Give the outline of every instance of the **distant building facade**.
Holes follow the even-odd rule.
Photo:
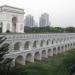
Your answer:
[[[27,15],[25,19],[25,26],[28,27],[34,27],[34,22],[35,24],[34,17],[30,15]]]
[[[43,13],[45,14],[42,14],[39,20],[39,27],[43,27],[50,26],[49,15],[47,13]]]

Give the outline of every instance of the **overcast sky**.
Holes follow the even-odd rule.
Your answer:
[[[15,7],[19,7],[25,9],[25,14],[26,12],[25,16],[26,15],[30,14],[33,15],[35,18],[37,22],[39,18],[42,13],[47,12],[50,16],[51,26],[59,26],[63,27],[74,26],[75,28],[75,0],[0,0],[0,6],[5,4],[6,5],[10,5]]]

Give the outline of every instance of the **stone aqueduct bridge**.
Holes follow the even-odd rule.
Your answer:
[[[27,63],[25,62],[32,62],[32,63],[36,61],[34,60],[42,60],[43,58],[47,58],[51,56],[56,55],[58,54],[72,49],[75,48],[75,33],[58,33],[42,34],[23,34],[25,33],[21,34],[23,33],[19,34],[21,33],[18,33],[14,34],[1,34],[0,36],[5,36],[7,37],[6,41],[1,45],[9,44],[9,54],[6,55],[6,57],[14,58],[13,62],[14,66],[16,62],[17,63],[24,65]]]

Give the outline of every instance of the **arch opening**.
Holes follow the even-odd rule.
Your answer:
[[[47,45],[51,44],[50,43],[50,39],[47,40]]]
[[[41,60],[41,56],[39,52],[36,52],[34,56],[34,60],[37,61]]]
[[[56,55],[56,48],[54,46],[53,51],[53,55]]]
[[[71,46],[72,48],[72,44],[71,42]]]
[[[51,49],[48,49],[48,57],[52,56],[51,55]]]
[[[37,48],[38,42],[39,41],[34,41],[33,44],[33,48]]]
[[[9,33],[10,31],[10,25],[11,24],[7,23],[7,28],[6,33]]]
[[[46,58],[46,50],[43,50],[42,53],[42,59],[45,58]]]
[[[65,48],[67,48],[67,45],[65,45]]]
[[[64,50],[64,46],[61,47],[62,51]]]
[[[29,49],[29,43],[31,42],[27,41],[24,46],[25,51],[27,49]]]
[[[18,18],[14,17],[12,19],[12,28],[13,32],[16,32],[16,29],[17,25],[16,27],[17,23],[17,19]]]
[[[26,64],[28,64],[32,62],[33,62],[33,57],[31,53],[28,53],[26,56],[26,60],[25,58]]]
[[[25,65],[25,62],[23,56],[19,55],[21,56],[17,56],[17,58],[15,60],[15,65]]]
[[[44,47],[45,40],[42,40],[40,44],[41,47]]]
[[[68,49],[70,47],[69,43],[68,45]]]
[[[74,47],[74,42],[73,45]]]
[[[55,42],[55,39],[52,39],[51,45],[52,44],[56,43]]]
[[[60,53],[61,52],[60,45],[58,48],[58,53]]]
[[[18,42],[14,44],[14,50],[16,51],[20,50],[20,42]]]

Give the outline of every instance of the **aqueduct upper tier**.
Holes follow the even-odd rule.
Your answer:
[[[7,54],[7,57],[14,58],[13,63],[15,63],[13,64],[18,63],[23,65],[27,63],[25,62],[33,62],[37,60],[42,60],[43,58],[47,58],[51,56],[56,55],[60,53],[64,52],[68,50],[70,50],[74,48],[75,48],[75,33],[52,33],[48,34],[50,33],[46,34],[23,34],[25,33],[18,34],[20,33],[16,34],[12,33],[13,34],[1,34],[0,37],[3,36],[7,37],[6,41],[4,41],[2,45],[9,44],[9,52],[11,53]]]

